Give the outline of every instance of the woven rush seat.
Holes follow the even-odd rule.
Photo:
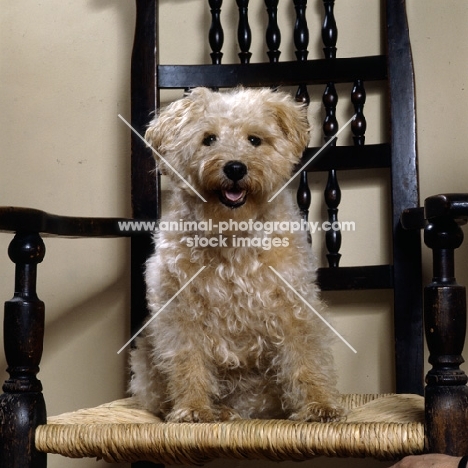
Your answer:
[[[294,460],[301,461],[317,456],[364,457],[368,456],[380,459],[392,460],[404,455],[422,453],[424,446],[424,403],[422,397],[415,395],[382,394],[378,395],[345,395],[342,402],[350,410],[346,422],[334,423],[301,423],[284,420],[240,420],[229,422],[196,424],[190,423],[165,423],[150,413],[138,407],[132,398],[120,400],[90,409],[85,409],[48,418],[48,424],[36,428],[36,446],[39,451],[59,454],[74,458],[93,457],[110,462],[134,462],[143,460],[167,464],[202,464],[217,458],[238,459],[266,459],[276,461]]]

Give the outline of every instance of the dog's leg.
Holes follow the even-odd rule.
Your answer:
[[[218,392],[217,383],[213,374],[209,369],[207,364],[209,361],[199,350],[192,348],[184,352],[178,352],[166,370],[166,376],[168,380],[168,389],[169,397],[173,404],[171,412],[167,415],[166,420],[170,422],[211,422],[218,419],[217,412],[213,404],[213,400]]]
[[[283,405],[290,413],[290,419],[301,421],[320,421],[325,422],[344,419],[345,413],[339,402],[339,394],[336,388],[336,380],[333,370],[333,360],[330,352],[318,343],[322,338],[316,329],[307,334],[307,327],[299,321],[295,325],[295,329],[299,331],[298,333],[286,338],[279,352],[279,365],[278,380],[282,384],[283,394]]]

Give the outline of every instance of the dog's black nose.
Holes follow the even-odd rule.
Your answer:
[[[241,162],[237,161],[230,161],[224,166],[223,170],[227,177],[231,180],[235,182],[240,180],[247,174],[247,169],[246,165]]]

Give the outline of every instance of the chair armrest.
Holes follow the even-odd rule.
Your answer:
[[[122,226],[133,220],[125,218],[102,218],[80,217],[61,216],[52,214],[36,209],[16,207],[0,207],[0,231],[13,232],[35,232],[47,235],[51,235],[65,237],[129,237],[139,233],[131,229],[124,229]]]
[[[423,207],[413,208],[406,209],[401,213],[400,219],[402,226],[405,230],[410,230],[423,229],[425,225],[425,215]]]
[[[46,424],[46,412],[41,383],[36,376],[39,370],[43,347],[45,320],[45,306],[36,294],[37,265],[42,262],[46,251],[42,236],[82,237],[127,237],[134,234],[134,230],[124,229],[120,223],[132,221],[124,218],[88,218],[53,215],[36,209],[9,207],[0,207],[0,231],[14,232],[15,235],[8,248],[8,255],[15,264],[15,280],[14,297],[4,304],[4,338],[3,343],[9,376],[2,388],[4,392],[0,397],[0,418],[2,425],[0,432],[0,466],[23,466],[46,467],[45,454],[38,452],[35,447],[34,430],[38,425]]]
[[[459,224],[465,224],[468,220],[468,193],[452,193],[448,194],[440,194],[426,198],[425,203],[425,216],[427,220],[432,220],[438,218],[450,218],[454,220]]]
[[[403,228],[409,230],[424,229],[427,223],[439,219],[453,219],[459,225],[465,225],[468,221],[468,193],[452,193],[448,194],[440,194],[429,197],[425,199],[424,207],[410,208],[403,211],[400,218]]]

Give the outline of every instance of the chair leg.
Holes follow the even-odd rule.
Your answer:
[[[427,342],[430,354],[429,361],[433,366],[426,376],[426,451],[444,453],[456,456],[462,456],[468,454],[468,397],[467,376],[459,366],[464,362],[462,355],[466,330],[466,292],[464,287],[457,284],[454,275],[454,250],[460,246],[463,240],[463,232],[454,220],[445,218],[428,223],[424,233],[425,244],[433,250],[433,281],[425,287],[424,296],[425,328]]]

